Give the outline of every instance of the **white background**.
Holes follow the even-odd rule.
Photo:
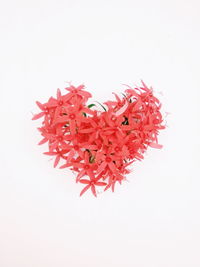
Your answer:
[[[1,99],[0,110],[1,114],[0,179],[0,267],[83,267],[138,267],[200,267],[200,261],[200,166],[199,150],[200,146],[199,108],[200,90],[200,2],[195,0],[109,1],[78,1],[74,0],[52,1],[38,0],[0,1],[0,85]],[[101,102],[112,98],[112,92],[123,92],[123,82],[132,86],[140,84],[140,78],[153,87],[163,103],[163,113],[171,112],[166,118],[168,127],[165,131],[161,132],[159,140],[164,146],[163,150],[149,149],[142,163],[137,163],[132,166],[133,172],[126,178],[130,181],[118,186],[114,194],[108,191],[95,198],[89,192],[79,199],[79,193],[83,186],[74,183],[74,176],[70,171],[53,169],[52,162],[43,154],[45,147],[36,146],[41,137],[35,128],[40,125],[39,121],[31,121],[32,113],[39,112],[34,100],[46,101],[49,96],[56,94],[56,89],[60,87],[63,93],[68,81],[72,81],[76,86],[83,82],[93,95],[93,99]]]

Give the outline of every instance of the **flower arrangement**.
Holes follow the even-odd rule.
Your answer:
[[[67,93],[62,95],[60,89],[57,89],[57,98],[51,97],[45,104],[35,101],[41,112],[33,116],[32,120],[43,118],[42,125],[38,129],[43,138],[38,144],[41,145],[48,142],[48,151],[43,154],[55,157],[54,164],[54,168],[62,161],[61,169],[69,168],[77,173],[76,182],[84,185],[82,190],[80,196],[90,189],[94,196],[97,196],[97,188],[100,187],[106,190],[110,188],[114,193],[115,183],[121,183],[126,178],[126,174],[130,173],[128,166],[136,160],[142,160],[144,153],[148,147],[159,148],[163,147],[158,142],[157,138],[159,131],[165,128],[160,110],[161,106],[160,102],[153,94],[152,88],[148,88],[145,83],[141,80],[141,87],[131,88],[129,85],[121,98],[114,92],[115,100],[105,102],[102,111],[96,110],[96,104],[87,104],[88,100],[92,95],[86,91],[84,85],[76,87],[70,84],[66,89]]]

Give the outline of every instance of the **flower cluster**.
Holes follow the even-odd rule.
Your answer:
[[[60,168],[69,168],[77,173],[76,181],[84,185],[80,195],[81,195],[90,188],[94,196],[97,196],[97,187],[114,190],[116,182],[121,183],[129,172],[128,167],[133,161],[143,159],[143,155],[149,145],[154,148],[161,148],[157,141],[157,136],[160,130],[165,128],[160,110],[161,104],[159,100],[153,95],[152,88],[148,88],[143,81],[141,87],[131,89],[128,85],[121,99],[117,94],[114,94],[116,100],[104,102],[103,111],[95,110],[95,104],[87,105],[88,99],[93,96],[88,92],[84,90],[84,84],[77,87],[70,84],[66,89],[67,93],[62,95],[60,89],[58,89],[56,98],[52,97],[45,103],[36,102],[41,111],[40,113],[33,116],[33,120],[43,118],[42,126],[38,128],[43,138],[38,144],[48,143],[48,152],[43,153],[55,157],[54,164],[54,168],[62,161]]]

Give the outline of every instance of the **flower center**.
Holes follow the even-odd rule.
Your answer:
[[[105,159],[107,163],[108,161],[108,163],[112,161],[113,160],[109,157],[106,157]]]
[[[116,121],[116,119],[117,119],[115,115],[113,115],[111,119],[112,121]]]
[[[74,148],[75,150],[79,150],[79,146],[77,145],[75,145]]]
[[[47,115],[49,112],[49,108],[47,107],[45,107],[45,111],[44,111]]]
[[[115,147],[115,151],[118,152],[120,151],[120,149],[117,145],[117,147]]]
[[[75,114],[70,114],[69,117],[71,120],[75,119]]]
[[[61,99],[59,102],[58,100],[58,105],[62,106],[63,105],[63,101]]]
[[[62,141],[63,139],[62,135],[61,137],[60,135],[57,139],[59,140],[57,141]]]
[[[86,165],[85,165],[84,169],[88,170],[90,167],[88,164]]]

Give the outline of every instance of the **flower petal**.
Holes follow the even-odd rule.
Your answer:
[[[94,184],[91,185],[91,190],[94,196],[97,197],[96,190]]]
[[[90,184],[86,186],[85,186],[81,192],[80,195],[81,196],[90,188]]]
[[[38,144],[39,145],[41,145],[47,142],[48,140],[46,137],[42,139]]]
[[[45,114],[45,112],[40,112],[42,113],[39,113],[33,116],[32,120],[36,120],[44,116]]]
[[[103,170],[104,172],[106,165],[107,167],[107,163],[106,162],[102,162],[98,169],[97,170],[97,174],[100,174]]]
[[[163,147],[161,144],[156,144],[158,143],[151,142],[149,145],[150,147],[160,149]]]
[[[76,124],[75,120],[71,120],[70,123],[70,129],[71,135],[75,135],[76,131]]]
[[[79,182],[83,184],[90,184],[91,182],[91,181],[84,179],[80,179]]]
[[[44,111],[44,105],[39,102],[40,101],[36,101],[37,106],[43,111]]]
[[[104,186],[108,184],[104,182],[103,182],[95,182],[95,185],[100,186]]]
[[[57,166],[60,160],[60,155],[57,155],[55,160],[54,163],[54,168]]]
[[[59,88],[57,90],[57,99],[58,101],[61,97],[61,92]]]

